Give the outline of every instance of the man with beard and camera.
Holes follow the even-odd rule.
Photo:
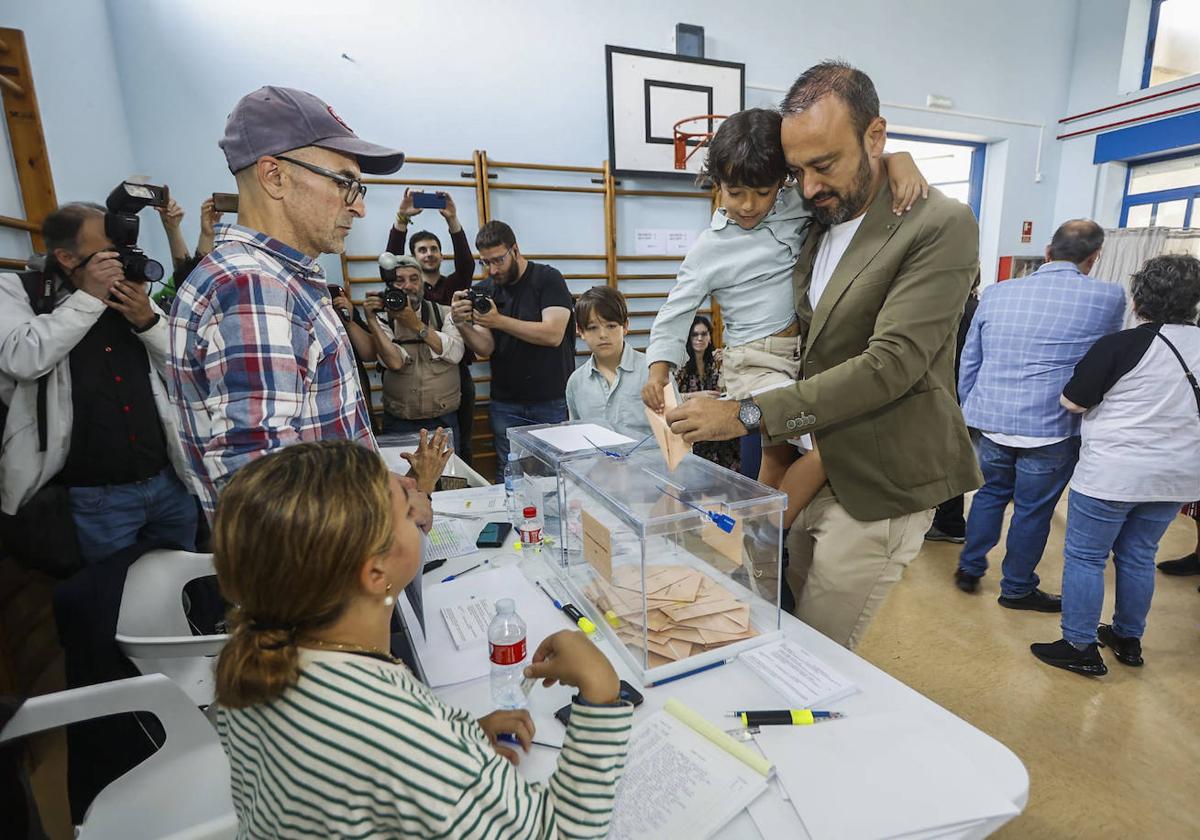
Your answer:
[[[453,319],[458,325],[467,348],[481,356],[490,356],[491,366],[490,422],[497,459],[497,480],[501,480],[509,449],[506,430],[513,426],[567,421],[566,384],[574,368],[574,301],[560,272],[550,266],[529,261],[522,255],[510,225],[494,220],[481,227],[475,243],[488,278],[470,290],[455,293],[452,306]]]
[[[363,346],[357,330],[350,334],[363,360],[377,359],[383,366],[383,432],[387,434],[446,428],[452,430],[456,451],[461,443],[456,413],[461,399],[458,368],[464,349],[463,339],[451,318],[449,307],[426,299],[420,262],[409,256],[397,256],[383,293],[368,293],[363,306],[369,331],[370,346]]]
[[[305,91],[269,86],[242,97],[230,115],[220,145],[238,185],[238,223],[216,226],[214,248],[180,286],[171,314],[169,379],[181,420],[181,428],[206,513],[211,519],[221,485],[241,466],[275,448],[306,440],[347,439],[374,446],[369,416],[345,328],[334,308],[319,255],[342,253],[352,222],[364,216],[362,174],[390,174],[402,166],[403,153],[360,140],[326,103]]]
[[[162,277],[162,267],[136,249],[136,211],[147,205],[126,195],[127,188],[137,191],[162,189],[124,183],[110,195],[110,213],[97,204],[79,202],[64,205],[47,216],[42,229],[48,255],[42,271],[0,275],[0,394],[7,410],[0,461],[0,498],[6,535],[13,528],[26,532],[15,540],[57,539],[54,520],[38,519],[51,508],[33,501],[37,495],[65,488],[82,560],[96,562],[143,539],[168,542],[194,550],[198,513],[185,484],[186,464],[163,379],[167,342],[167,319],[147,295],[147,276]]]
[[[864,73],[842,62],[825,61],[802,73],[783,100],[781,138],[786,160],[815,218],[793,273],[802,344],[800,381],[744,400],[693,399],[665,415],[673,430],[688,441],[732,439],[760,427],[768,444],[811,433],[819,446],[829,482],[796,519],[789,535],[789,581],[797,598],[796,616],[834,640],[853,649],[886,596],[920,548],[938,503],[980,486],[982,479],[955,394],[954,367],[957,328],[978,264],[978,229],[970,208],[933,189],[904,216],[897,216],[882,162],[887,130],[873,83]]]

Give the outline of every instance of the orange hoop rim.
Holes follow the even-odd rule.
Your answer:
[[[683,170],[692,157],[711,140],[716,131],[715,127],[702,131],[689,131],[680,127],[686,124],[701,121],[727,120],[727,115],[711,114],[703,114],[689,117],[678,120],[673,126],[673,137],[675,153],[675,169]],[[698,141],[693,144],[688,141]]]

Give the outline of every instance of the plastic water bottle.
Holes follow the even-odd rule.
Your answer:
[[[523,473],[517,453],[509,452],[503,475],[504,479],[506,510],[512,527],[519,530],[523,521],[521,513],[522,509]]]
[[[541,552],[543,541],[543,524],[536,507],[531,505],[523,508],[523,519],[519,529],[519,537],[522,547],[522,554],[527,557]]]
[[[490,685],[493,702],[497,709],[519,709],[526,707],[526,696],[522,690],[523,670],[527,661],[526,624],[517,613],[513,599],[501,599],[495,603],[496,613],[488,628],[489,654],[491,665]]]

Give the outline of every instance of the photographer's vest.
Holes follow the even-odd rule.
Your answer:
[[[390,415],[407,420],[421,420],[439,417],[458,410],[461,400],[461,389],[459,364],[432,358],[432,348],[415,336],[395,340],[408,354],[409,362],[402,371],[385,370],[382,377],[384,410]],[[448,313],[447,307],[424,300],[422,304],[421,320],[432,330],[441,331]]]

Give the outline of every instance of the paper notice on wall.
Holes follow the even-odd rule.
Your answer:
[[[635,234],[635,255],[641,256],[654,255],[665,255],[667,251],[667,231],[662,229],[636,229]]]
[[[666,253],[669,255],[682,256],[686,255],[694,243],[697,236],[696,232],[692,230],[668,230],[666,240]]]

